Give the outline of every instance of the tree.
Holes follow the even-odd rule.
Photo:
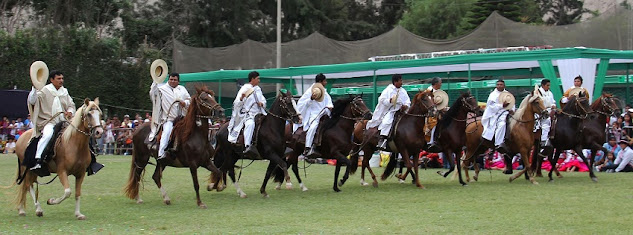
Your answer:
[[[483,23],[492,12],[496,11],[503,16],[511,20],[519,22],[521,14],[519,5],[517,5],[516,1],[506,0],[479,0],[474,3],[472,8],[467,14],[460,26],[460,30],[458,31],[465,33],[471,31]]]
[[[458,36],[457,31],[460,23],[472,6],[474,0],[455,1],[437,0],[427,0],[423,1],[407,0],[409,10],[405,12],[400,23],[406,29],[416,34],[427,38],[436,39],[445,39]]]
[[[583,1],[579,0],[537,0],[538,3],[541,10],[542,14],[548,16],[546,23],[553,25],[565,25],[575,23],[580,21],[582,14],[589,11],[583,7]]]

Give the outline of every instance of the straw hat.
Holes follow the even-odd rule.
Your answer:
[[[159,83],[163,83],[168,74],[168,67],[165,61],[161,59],[156,59],[158,60],[153,61],[150,68],[150,73],[154,82]]]
[[[254,88],[250,87],[252,88],[248,88],[244,93],[245,95],[244,97],[246,98],[250,96],[254,91]]]
[[[575,87],[573,88],[571,88],[569,92],[569,96],[576,96],[578,97],[580,92],[583,92],[584,90],[583,88]]]
[[[47,79],[49,75],[49,70],[47,66],[44,62],[40,61],[35,61],[30,67],[30,75],[33,86],[38,90],[40,90],[46,85]]]
[[[501,104],[508,103],[510,104],[505,108],[507,110],[512,109],[515,105],[515,99],[513,95],[509,92],[508,91],[505,91],[501,92],[498,98],[498,99]]]
[[[441,90],[435,90],[437,91],[433,92],[434,97],[433,100],[438,110],[439,109],[443,109],[447,107],[448,107],[449,97],[447,93],[445,91]]]
[[[311,89],[312,93],[312,97],[314,97],[314,100],[318,102],[319,102],[323,101],[324,97],[325,89],[321,83],[315,83],[312,87]]]

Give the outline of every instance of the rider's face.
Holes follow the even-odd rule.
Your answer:
[[[503,82],[497,82],[496,85],[496,89],[499,91],[503,91],[505,88],[505,83]]]
[[[403,84],[403,80],[401,79],[399,80],[398,80],[394,82],[394,86],[397,88],[401,88]]]
[[[544,85],[542,85],[542,87],[545,91],[549,91],[551,84],[552,83],[548,83]]]
[[[178,86],[179,84],[179,78],[175,76],[170,76],[168,82],[169,85],[174,88]]]

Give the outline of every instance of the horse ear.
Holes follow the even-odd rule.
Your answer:
[[[99,97],[97,97],[94,99],[94,102],[98,107],[99,103]]]
[[[90,99],[89,98],[85,98],[84,103],[85,106],[88,106],[90,101]]]

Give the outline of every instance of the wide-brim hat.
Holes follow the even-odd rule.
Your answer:
[[[316,83],[311,87],[312,95],[313,96],[315,101],[319,102],[323,101],[325,92],[325,89],[321,83]]]
[[[40,90],[46,85],[47,79],[49,75],[49,70],[47,66],[44,62],[40,61],[35,61],[30,67],[30,76],[33,86],[38,90]]]
[[[244,92],[245,96],[245,98],[250,96],[254,91],[254,88],[250,87],[252,88],[249,88]]]
[[[631,144],[627,141],[628,140],[622,139],[617,143],[620,144],[626,144],[627,146]]]
[[[447,107],[448,107],[449,100],[449,96],[448,95],[445,91],[441,90],[437,90],[433,92],[433,100],[435,104],[437,109],[443,109]]]
[[[504,91],[500,93],[498,99],[501,104],[509,103],[509,105],[505,107],[506,110],[513,109],[511,108],[515,107],[515,99],[513,95],[509,92],[508,91]]]
[[[164,60],[160,59],[156,59],[158,60],[153,61],[150,67],[150,73],[154,82],[159,83],[163,83],[168,74],[168,68],[167,64]]]
[[[569,92],[569,96],[576,96],[578,97],[580,92],[584,92],[585,90],[583,88],[575,87],[573,88],[571,88]]]

